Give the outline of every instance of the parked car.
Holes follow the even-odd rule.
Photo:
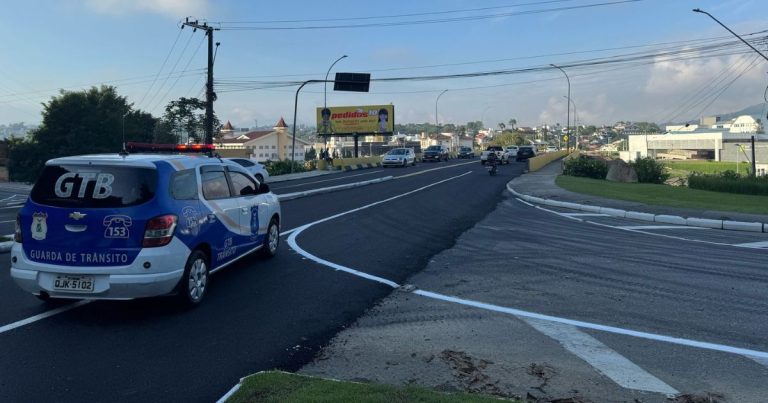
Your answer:
[[[472,148],[463,146],[459,148],[458,154],[458,158],[474,158],[475,156],[474,152]]]
[[[449,153],[447,147],[439,145],[433,145],[428,147],[423,151],[422,156],[422,161],[440,161],[442,160],[447,161],[449,157]]]
[[[281,212],[279,201],[266,184],[257,182],[245,169],[234,163],[216,158],[182,155],[134,154],[104,154],[56,158],[48,161],[17,217],[11,256],[11,276],[21,288],[45,300],[52,298],[85,299],[129,299],[174,294],[187,305],[198,305],[207,293],[210,275],[252,252],[259,251],[266,257],[274,256],[278,249]]]
[[[516,161],[520,161],[529,159],[536,156],[536,152],[534,147],[532,146],[520,146],[517,153],[516,157]]]
[[[513,146],[509,146],[505,148],[505,150],[507,153],[509,158],[514,158],[517,156],[518,146],[514,145]]]
[[[499,146],[494,146],[492,145],[487,147],[487,149],[481,153],[480,159],[481,165],[485,165],[485,164],[488,159],[489,154],[493,153],[496,154],[497,163],[502,164],[509,164],[509,155],[503,147]]]
[[[554,146],[549,146],[546,148],[546,152],[556,152],[560,150],[556,147]]]
[[[224,158],[225,160],[229,160],[235,162],[243,167],[247,170],[261,183],[265,182],[269,178],[269,174],[265,166],[259,162],[244,158]]]
[[[415,166],[415,152],[413,148],[396,148],[389,151],[383,156],[382,161],[382,167],[393,166],[400,166],[405,167],[409,165]]]

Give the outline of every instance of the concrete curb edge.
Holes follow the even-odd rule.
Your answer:
[[[312,190],[301,192],[297,192],[280,195],[277,195],[279,201],[287,201],[319,194],[328,193],[339,190],[344,190],[383,182],[391,180],[395,177],[392,176],[385,177],[366,181],[353,183]]]
[[[670,215],[658,215],[650,213],[639,212],[589,205],[558,201],[531,196],[518,192],[512,188],[511,182],[507,184],[507,190],[517,197],[531,203],[542,204],[551,206],[598,213],[614,216],[646,221],[705,228],[754,232],[768,232],[768,223],[719,220],[690,217],[685,217]]]

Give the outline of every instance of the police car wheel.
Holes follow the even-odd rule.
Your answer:
[[[200,303],[203,299],[207,291],[209,278],[208,263],[207,257],[201,250],[194,250],[188,259],[185,269],[184,275],[179,284],[179,295],[183,303],[190,306],[194,306]]]
[[[279,243],[279,232],[277,220],[273,218],[270,222],[267,231],[263,246],[261,250],[263,257],[270,258],[276,255],[278,249]]]
[[[264,181],[264,179],[262,175],[260,174],[256,174],[255,177],[257,179],[259,183],[263,183]]]

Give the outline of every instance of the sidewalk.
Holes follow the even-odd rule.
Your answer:
[[[583,205],[603,207],[659,215],[679,216],[685,218],[698,218],[710,220],[723,220],[753,223],[768,223],[768,215],[742,213],[726,211],[680,208],[657,205],[649,205],[637,202],[610,199],[597,196],[576,193],[561,188],[555,184],[556,177],[563,172],[560,161],[554,161],[539,171],[528,173],[514,179],[510,182],[509,187],[522,194],[544,199],[575,203]]]

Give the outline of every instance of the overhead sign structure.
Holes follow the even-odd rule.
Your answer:
[[[339,136],[362,135],[378,134],[391,135],[394,131],[394,105],[365,105],[367,106],[318,107],[316,112],[318,134],[322,136]]]
[[[334,83],[334,91],[341,91],[364,92],[369,92],[370,78],[370,73],[336,73]]]

